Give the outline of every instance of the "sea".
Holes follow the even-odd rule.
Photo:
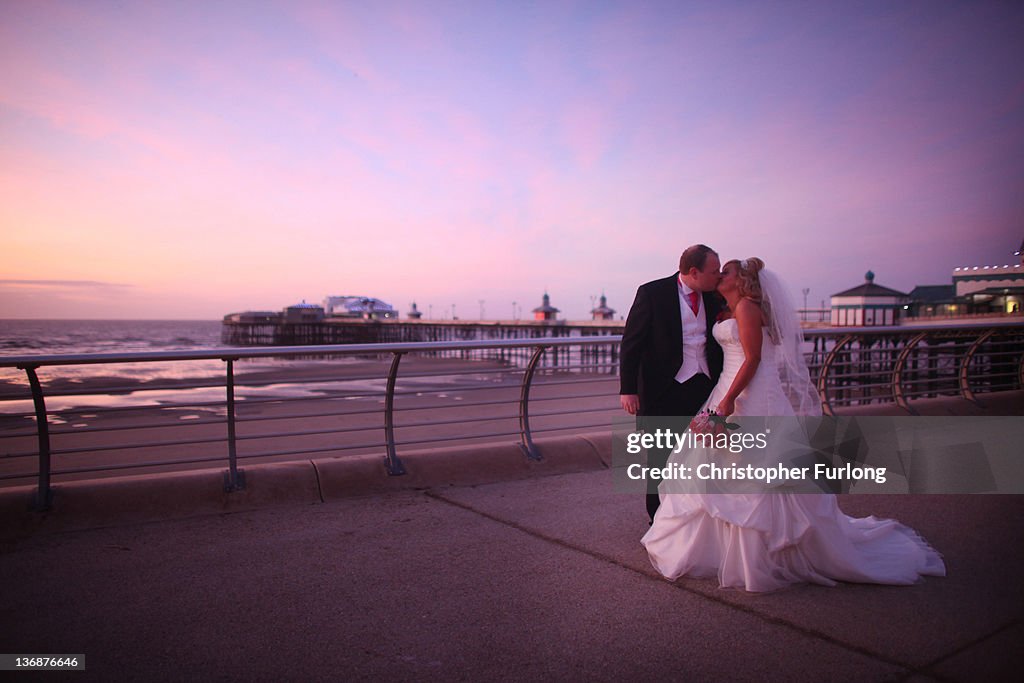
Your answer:
[[[47,354],[111,353],[181,350],[212,349],[221,347],[221,321],[115,320],[0,320],[0,356]]]
[[[13,357],[77,354],[207,350],[221,349],[221,321],[117,320],[0,320],[0,363]],[[113,378],[125,380],[132,384],[162,379],[223,376],[223,363],[218,361],[185,361],[169,363],[143,363],[42,367],[38,372],[44,386],[56,380],[66,383],[79,383],[99,378],[109,382]],[[0,396],[7,394],[23,395],[29,385],[25,371],[13,367],[0,367]],[[0,405],[0,412],[9,412],[4,405]]]
[[[224,398],[225,362],[215,359],[211,360],[42,366],[36,371],[45,392],[47,410],[57,411],[88,407],[105,408],[124,408],[191,401],[218,401]],[[14,358],[51,355],[172,351],[215,351],[226,347],[221,341],[221,321],[117,320],[0,320],[0,365]],[[0,414],[29,414],[33,409],[26,371],[13,366],[0,368]],[[309,396],[336,389],[332,383],[305,383],[239,387],[236,397],[240,400],[260,396]],[[274,371],[302,364],[313,366],[326,362],[322,359],[257,358],[238,361],[235,372]],[[383,390],[384,379],[348,381],[343,385],[347,390],[375,392]],[[221,380],[212,387],[179,388],[174,386],[178,380],[200,380],[210,378]],[[331,358],[330,365],[359,363],[359,358]],[[454,380],[431,378],[435,384]],[[103,391],[112,387],[121,389]]]

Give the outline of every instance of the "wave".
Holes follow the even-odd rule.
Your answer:
[[[2,320],[0,324],[0,355],[90,353],[109,353],[160,350],[196,350],[222,347],[220,339],[221,325],[219,321],[202,322],[178,321],[34,321]]]
[[[175,337],[171,339],[160,339],[148,340],[149,346],[155,348],[184,347],[191,349],[194,348],[202,348],[209,345],[204,345],[200,342],[189,337]]]
[[[0,341],[0,349],[7,350],[37,350],[42,348],[46,348],[46,345],[37,340],[4,339]]]

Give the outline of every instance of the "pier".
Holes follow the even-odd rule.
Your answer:
[[[232,346],[275,346],[386,343],[517,340],[598,336],[622,334],[625,321],[583,321],[579,322],[519,320],[513,321],[474,321],[326,319],[313,322],[288,322],[277,319],[233,319],[230,315],[223,320],[222,343]]]
[[[222,343],[237,347],[396,343],[401,344],[431,342],[477,342],[585,338],[621,335],[625,321],[582,321],[578,322],[525,320],[507,321],[475,321],[326,319],[313,322],[288,322],[278,319],[233,319],[230,315],[223,320]],[[568,364],[601,365],[618,362],[618,347],[616,343],[575,349],[553,349],[540,361],[543,367],[564,366]],[[492,360],[522,367],[529,362],[531,350],[524,348],[439,350],[423,354],[430,357],[466,360]]]

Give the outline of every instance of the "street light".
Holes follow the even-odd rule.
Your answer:
[[[807,299],[810,289],[805,286],[802,290],[804,302],[803,309],[803,320],[806,321],[807,319]]]

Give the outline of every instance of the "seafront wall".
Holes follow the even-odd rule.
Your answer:
[[[535,440],[543,460],[535,461],[526,457],[517,442],[467,446],[409,452],[402,455],[407,474],[389,477],[381,455],[362,455],[251,465],[244,467],[245,490],[225,492],[223,467],[198,470],[62,482],[54,485],[52,507],[48,512],[33,512],[34,486],[13,487],[0,491],[0,539],[11,539],[36,534],[101,527],[108,525],[233,512],[286,504],[319,504],[350,497],[451,486],[475,485],[608,468],[611,464],[611,440],[609,432]]]

